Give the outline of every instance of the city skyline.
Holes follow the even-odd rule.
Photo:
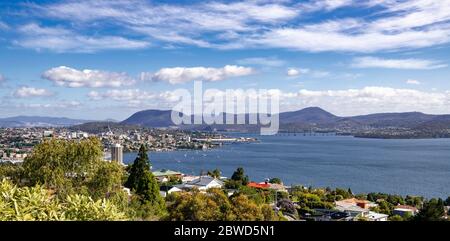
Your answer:
[[[179,88],[192,89],[194,80],[203,80],[205,88],[228,89],[270,89],[280,96],[280,111],[296,110],[311,106],[318,106],[339,116],[346,116],[379,112],[395,112],[418,111],[433,114],[450,114],[449,52],[450,48],[450,4],[446,1],[369,1],[365,3],[350,0],[330,1],[273,1],[267,0],[241,1],[145,1],[122,0],[116,1],[10,1],[0,4],[0,95],[1,117],[22,115],[59,116],[73,118],[99,120],[111,118],[122,120],[141,109],[170,109],[176,101],[173,91]]]

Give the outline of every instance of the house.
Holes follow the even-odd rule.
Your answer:
[[[155,171],[152,172],[159,182],[166,182],[170,181],[171,178],[174,178],[181,179],[183,174],[182,173],[166,169],[163,169]]]
[[[336,206],[345,207],[357,206],[363,209],[365,209],[367,210],[372,207],[376,207],[379,206],[375,203],[371,202],[367,200],[362,200],[354,198],[348,198],[350,199],[346,199],[338,201],[335,202]]]
[[[183,184],[184,183],[190,182],[200,177],[201,176],[188,175],[184,175],[184,177],[183,175],[181,179]]]
[[[352,205],[346,206],[336,205],[335,209],[341,212],[348,214],[349,219],[347,220],[353,220],[358,218],[359,217],[364,217],[368,216],[370,211],[367,209],[365,209],[355,205],[351,206]]]
[[[420,211],[415,207],[407,205],[398,205],[394,208],[393,213],[393,215],[398,215],[404,217],[406,215],[414,216],[415,215]]]
[[[260,189],[270,189],[274,190],[278,192],[287,192],[287,190],[284,185],[280,184],[277,184],[265,182],[255,183],[257,182],[251,182],[246,185],[249,187]]]
[[[370,211],[369,211],[368,215],[364,216],[366,218],[370,221],[388,221],[388,215],[374,212]]]
[[[336,207],[335,207],[338,211],[347,213],[352,220],[356,220],[360,218],[364,218],[370,221],[387,221],[389,215],[373,212],[369,210],[372,206],[373,207],[379,206],[375,203],[371,202],[367,200],[362,200],[354,198],[350,198],[335,202]]]
[[[166,196],[174,192],[179,192],[183,190],[175,186],[161,186],[160,189],[160,194],[163,198],[168,197]]]
[[[267,183],[262,183],[250,182],[246,185],[249,187],[255,188],[258,189],[266,189],[270,187],[271,186]]]
[[[224,182],[216,178],[215,178],[208,176],[201,176],[191,181],[175,186],[177,187],[186,190],[186,189],[191,190],[189,189],[195,188],[199,189],[201,191],[205,191],[211,188],[221,188],[224,186]]]

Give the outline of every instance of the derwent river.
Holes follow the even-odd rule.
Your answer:
[[[257,137],[261,142],[255,143],[229,144],[220,148],[204,151],[197,151],[193,150],[169,152],[150,152],[150,159],[154,169],[168,169],[175,170],[188,174],[198,175],[201,170],[210,170],[218,168],[222,171],[224,176],[230,177],[234,170],[238,167],[242,166],[253,181],[262,181],[266,178],[277,177],[281,178],[286,185],[298,184],[316,187],[332,187],[351,188],[354,193],[381,192],[406,195],[421,195],[427,197],[440,197],[445,198],[450,195],[450,139],[417,139],[399,140],[354,138],[349,136],[304,136],[299,134],[295,135],[261,136],[241,134],[236,136]],[[124,158],[125,163],[130,163],[136,158],[136,153],[125,153]]]

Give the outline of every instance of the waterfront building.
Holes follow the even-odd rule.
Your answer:
[[[123,164],[123,148],[120,144],[116,144],[111,146],[111,161],[114,161],[120,163],[118,164]]]

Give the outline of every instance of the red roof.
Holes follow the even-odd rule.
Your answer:
[[[248,187],[259,188],[269,188],[270,186],[270,184],[265,183],[261,183],[251,182],[247,184]]]

